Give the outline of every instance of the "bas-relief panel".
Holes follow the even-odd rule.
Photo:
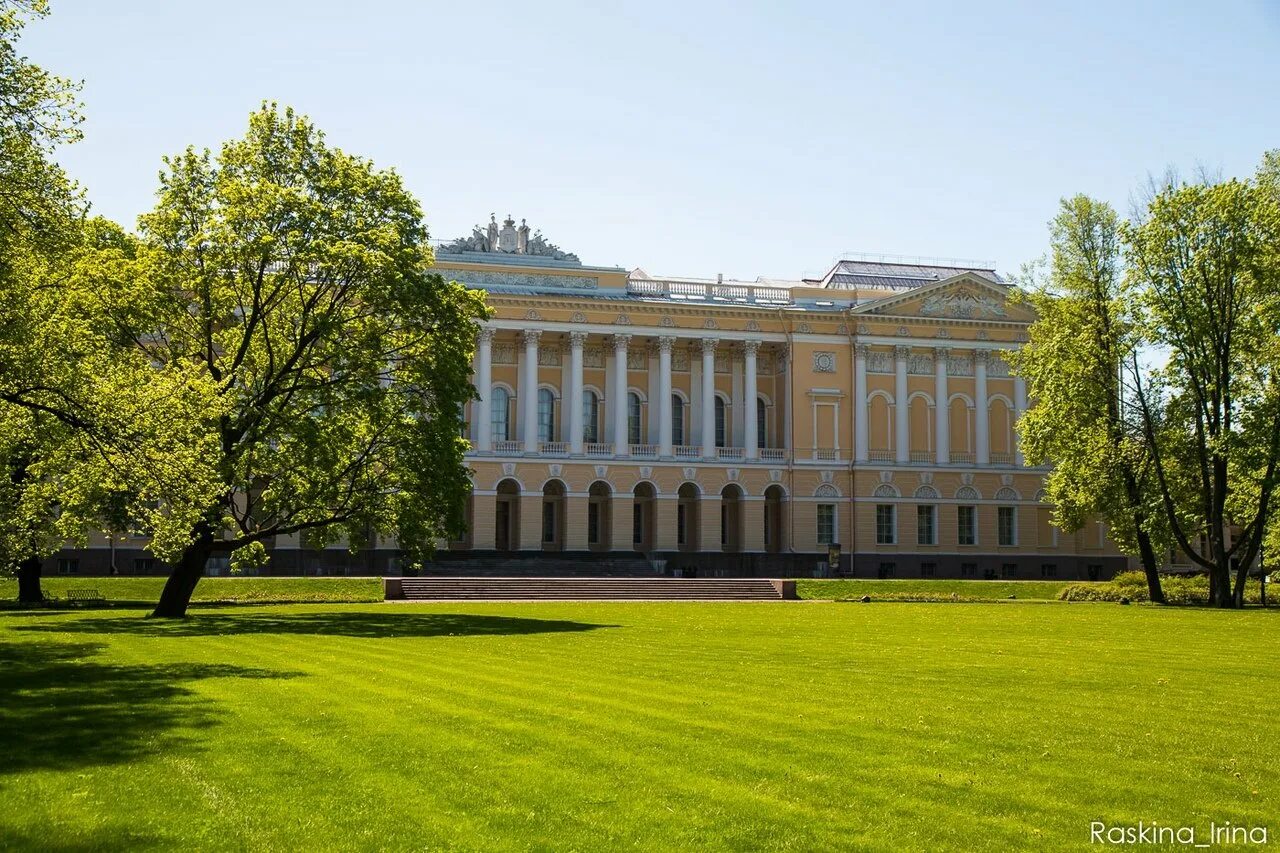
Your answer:
[[[629,370],[641,370],[647,368],[647,356],[645,352],[637,349],[629,349],[627,353],[627,366]]]
[[[583,351],[583,363],[585,368],[604,368],[604,350],[600,347],[585,347]]]
[[[948,359],[947,370],[949,375],[954,376],[974,376],[974,366],[972,356],[952,356]]]
[[[872,351],[868,354],[867,361],[867,370],[871,373],[889,374],[894,373],[894,367],[892,354],[886,351]]]
[[[450,280],[455,280],[464,284],[483,287],[488,286],[549,287],[571,289],[597,289],[599,284],[598,277],[477,270],[466,270],[438,267],[431,270]]]
[[[672,367],[673,371],[682,372],[689,372],[690,368],[690,355],[687,348],[681,348],[677,347],[672,350]]]
[[[516,364],[516,359],[515,345],[508,343],[494,343],[492,347],[492,361],[496,364]]]
[[[562,366],[562,352],[560,346],[540,346],[538,349],[538,364],[541,366]]]
[[[914,375],[932,375],[934,371],[934,364],[932,355],[922,353],[912,353],[908,359],[908,373]]]

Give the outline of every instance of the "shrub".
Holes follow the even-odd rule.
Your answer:
[[[1088,601],[1119,602],[1123,597],[1133,601],[1148,602],[1149,598],[1145,575],[1141,572],[1131,571],[1118,574],[1110,583],[1073,584],[1066,587],[1059,593],[1059,601]],[[1208,577],[1201,575],[1166,575],[1161,578],[1162,589],[1168,604],[1203,605],[1209,602]],[[1256,582],[1246,584],[1245,603],[1256,604],[1260,603],[1260,588]]]

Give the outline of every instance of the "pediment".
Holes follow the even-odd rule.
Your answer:
[[[1034,322],[1035,316],[1028,308],[1008,302],[1008,288],[977,275],[965,273],[932,284],[863,304],[854,309],[854,313],[862,314],[935,319],[989,321],[1023,323]]]

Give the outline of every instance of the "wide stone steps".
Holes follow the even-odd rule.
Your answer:
[[[391,599],[424,600],[779,600],[785,597],[794,597],[794,583],[755,578],[738,579],[627,578],[443,577],[386,578],[386,598]]]

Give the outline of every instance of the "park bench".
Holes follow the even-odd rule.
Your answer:
[[[105,597],[95,588],[72,588],[67,590],[66,595],[66,600],[72,604],[95,603],[105,602]]]

